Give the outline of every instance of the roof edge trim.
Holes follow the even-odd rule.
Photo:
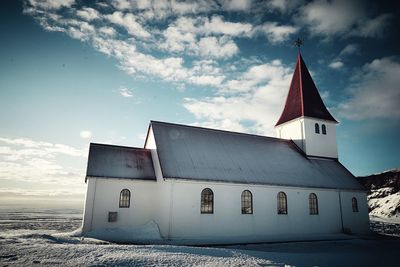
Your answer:
[[[351,191],[364,192],[368,190],[356,189],[344,188],[336,187],[338,188],[333,187],[311,186],[296,186],[288,184],[270,183],[245,183],[232,181],[222,180],[224,179],[219,180],[203,179],[193,179],[189,178],[171,177],[164,177],[164,180],[172,180],[196,182],[207,182],[218,183],[248,185],[262,185],[266,186],[283,187],[297,188],[312,189],[336,190],[341,191]]]
[[[156,177],[152,178],[127,178],[123,177],[105,176],[100,176],[90,175],[86,175],[86,181],[89,178],[97,178],[108,179],[112,179],[129,180],[138,180],[142,181],[157,182],[157,181]]]

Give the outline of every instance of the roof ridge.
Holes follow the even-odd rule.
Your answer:
[[[110,144],[99,143],[95,143],[91,142],[90,145],[90,146],[94,145],[92,146],[105,146],[114,147],[130,149],[139,150],[143,150],[150,151],[149,149],[137,147],[126,146]]]
[[[299,51],[298,57],[299,73],[300,86],[299,86],[301,101],[301,112],[302,116],[305,116],[304,107],[303,84],[302,74],[301,67],[301,63],[303,62],[305,64]]]
[[[151,120],[150,123],[155,123],[166,124],[183,127],[191,128],[195,128],[205,130],[218,132],[222,132],[232,134],[242,135],[256,137],[258,138],[271,139],[278,141],[286,142],[290,142],[290,140],[274,137],[261,135],[246,133],[239,132],[233,131],[224,130],[220,129],[210,128],[199,126],[195,126],[182,124],[166,122],[161,121],[157,121]]]

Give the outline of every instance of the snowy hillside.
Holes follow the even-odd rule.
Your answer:
[[[378,174],[356,178],[369,190],[368,197],[368,201],[370,212],[370,216],[374,216],[384,218],[391,218],[396,220],[400,220],[400,169],[394,169],[396,170],[391,170]]]

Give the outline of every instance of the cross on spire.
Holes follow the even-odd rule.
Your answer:
[[[298,51],[300,54],[300,46],[304,45],[304,41],[299,37],[294,41],[294,45],[298,47]]]

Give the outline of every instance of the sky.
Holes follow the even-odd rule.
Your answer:
[[[400,45],[400,8],[396,1],[316,0],[312,1],[292,0],[278,0],[258,1],[253,0],[143,1],[112,0],[108,1],[51,0],[33,0],[19,1],[5,0],[0,6],[0,203],[24,206],[32,205],[75,206],[82,207],[86,188],[84,181],[89,143],[93,142],[142,147],[150,119],[271,136],[275,136],[274,126],[282,111],[297,58],[297,49],[292,42],[299,37],[304,40],[301,52],[325,104],[339,123],[337,129],[339,160],[356,176],[369,174],[400,167]]]

